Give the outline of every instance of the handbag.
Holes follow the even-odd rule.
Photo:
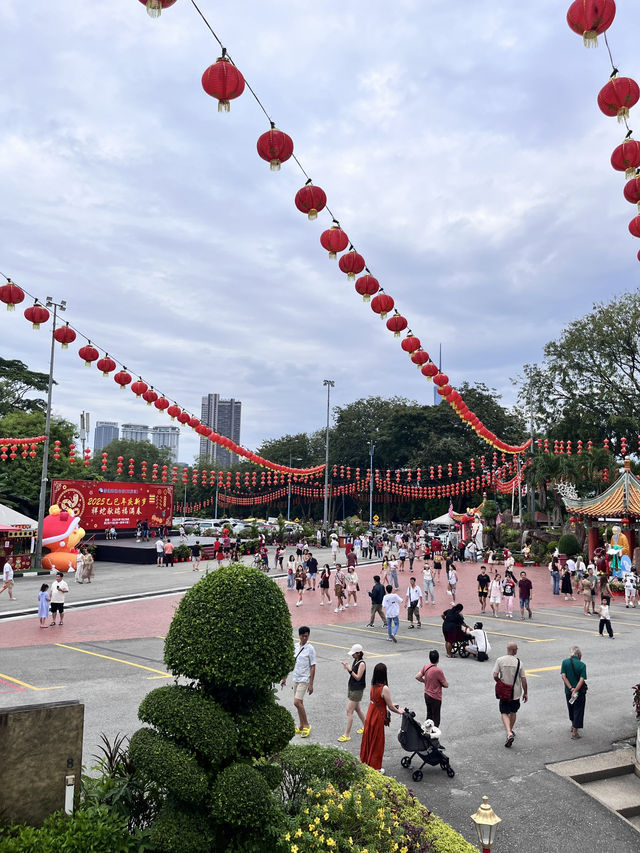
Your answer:
[[[498,700],[512,701],[515,684],[517,680],[520,667],[520,661],[518,657],[518,664],[515,675],[513,684],[508,684],[504,682],[499,678],[496,680],[495,689],[495,695]]]
[[[384,725],[388,727],[389,725],[390,727],[391,717],[391,713],[389,709],[387,709],[385,714]]]
[[[356,583],[356,591],[360,591],[359,583]]]

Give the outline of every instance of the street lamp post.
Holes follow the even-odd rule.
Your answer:
[[[370,459],[370,475],[369,498],[369,531],[372,532],[373,526],[373,460],[375,445],[372,440],[370,443],[369,451]]]
[[[329,436],[330,414],[330,389],[335,386],[335,381],[328,379],[324,379],[322,385],[327,387],[327,411],[326,430],[325,453],[325,477],[324,496],[323,519],[323,528],[325,532],[325,538],[328,543],[328,486],[329,464]]]
[[[292,476],[293,475],[289,474],[288,483],[288,490],[287,513],[287,521],[291,520],[290,519],[291,495],[291,482]],[[293,467],[292,466],[292,462],[294,459],[290,451],[289,458],[289,468]],[[299,462],[302,459],[296,456],[295,461]]]
[[[35,551],[35,569],[41,568],[42,554],[43,522],[44,522],[46,495],[48,476],[48,463],[50,439],[50,430],[52,399],[54,358],[55,354],[55,334],[58,309],[63,313],[66,309],[66,301],[62,300],[58,303],[54,301],[52,297],[47,296],[45,305],[49,309],[53,308],[53,315],[48,382],[47,398],[45,422],[45,440],[43,444],[43,454],[38,511],[38,533]]]
[[[484,795],[482,804],[478,809],[471,817],[475,825],[479,841],[482,848],[482,853],[491,853],[491,848],[495,840],[496,829],[501,820],[495,813],[488,803],[488,798]]]

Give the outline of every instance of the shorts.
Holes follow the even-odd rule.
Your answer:
[[[51,602],[50,606],[52,614],[57,613],[64,614],[64,602]]]
[[[527,598],[526,599],[520,598],[520,608],[523,609],[530,609],[530,600],[531,599]]]
[[[502,599],[498,596],[491,596],[490,601],[490,603],[495,604],[500,604],[501,600]]]
[[[486,591],[479,591],[478,594],[478,598],[481,599],[486,599],[488,595],[488,592]]]
[[[308,689],[308,682],[295,682],[293,686],[294,692],[294,699],[303,700],[306,693]]]
[[[14,588],[15,581],[12,579],[6,581],[5,582],[4,580],[2,590],[6,589],[11,590]]]
[[[299,580],[296,580],[296,590],[300,591],[304,589],[304,586],[303,581]]]
[[[323,589],[329,589],[329,582],[327,581],[323,581],[321,580],[319,584],[320,588]]]
[[[520,700],[499,700],[499,710],[501,714],[508,714],[517,713],[520,707]]]
[[[357,703],[361,702],[362,698],[363,698],[364,690],[348,690],[348,700]]]

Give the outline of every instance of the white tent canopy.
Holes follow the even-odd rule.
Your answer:
[[[38,525],[36,520],[32,519],[5,505],[0,504],[0,526],[8,527],[11,526],[27,526],[33,529],[37,528]]]
[[[452,527],[457,523],[447,514],[442,515],[429,521],[428,524],[432,525],[436,525]]]

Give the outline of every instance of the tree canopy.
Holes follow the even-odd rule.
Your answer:
[[[40,398],[32,399],[26,395],[36,392],[46,392],[48,387],[48,374],[31,371],[21,360],[8,360],[0,357],[0,418],[16,410],[26,412],[45,411],[45,401]]]

